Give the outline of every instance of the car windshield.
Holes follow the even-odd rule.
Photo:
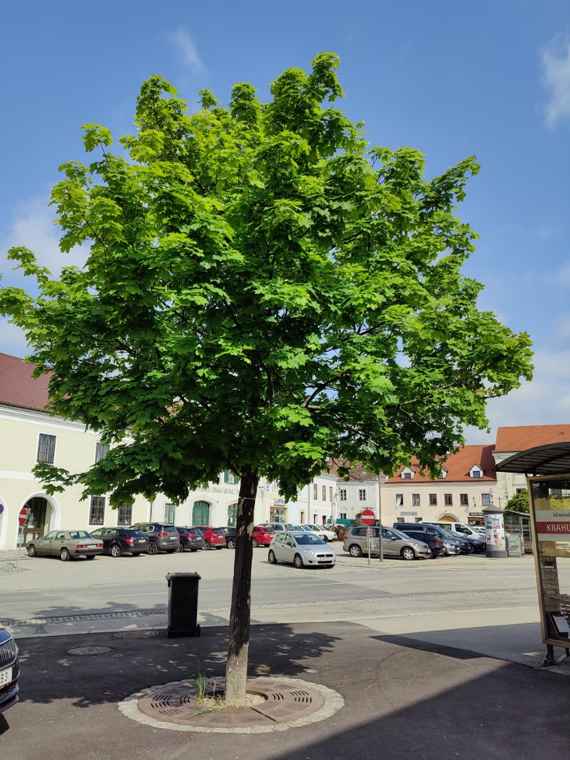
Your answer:
[[[71,531],[69,534],[72,539],[77,539],[92,538],[91,534],[85,531]]]
[[[409,536],[408,536],[400,530],[399,530],[395,528],[391,528],[393,529],[388,529],[399,538],[403,540],[409,540]]]
[[[270,527],[262,525],[261,525],[255,527],[254,530],[270,534],[276,532]]]
[[[323,539],[313,533],[308,533],[308,532],[302,535],[295,535],[294,537],[298,545],[321,545],[325,543]]]
[[[287,529],[291,531],[302,531],[303,529],[303,527],[299,525],[289,524],[286,525]]]

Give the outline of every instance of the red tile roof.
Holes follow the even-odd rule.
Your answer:
[[[566,442],[570,441],[570,424],[560,424],[556,425],[541,425],[521,426],[499,427],[497,431],[496,446],[496,451],[501,452],[517,452],[538,446],[562,441]]]
[[[493,455],[494,445],[466,445],[446,459],[442,467],[447,471],[447,477],[443,480],[434,480],[428,471],[420,471],[417,461],[413,461],[411,467],[414,472],[414,476],[411,480],[401,479],[400,474],[405,467],[401,468],[395,476],[386,480],[386,483],[410,485],[421,483],[452,481],[456,482],[461,481],[475,482],[482,481],[496,481],[495,465]],[[478,479],[471,478],[469,473],[474,465],[480,467],[484,476]]]
[[[0,404],[16,407],[35,410],[45,410],[48,402],[48,388],[49,376],[45,374],[37,378],[33,377],[34,365],[26,362],[20,358],[0,353]]]

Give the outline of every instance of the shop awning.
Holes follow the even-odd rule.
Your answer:
[[[536,447],[515,454],[496,465],[496,471],[518,473],[530,475],[557,475],[570,474],[570,442],[560,442]]]

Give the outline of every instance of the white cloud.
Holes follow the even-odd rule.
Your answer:
[[[170,39],[177,49],[184,63],[188,66],[196,73],[200,73],[206,70],[205,65],[199,53],[196,45],[190,33],[182,27],[179,27],[174,33],[170,35]]]
[[[491,436],[473,429],[466,430],[467,442],[482,442],[495,439],[496,427],[504,425],[521,425],[570,423],[570,349],[538,351],[535,355],[535,371],[533,380],[505,397],[491,400],[488,405],[488,415],[491,426]]]
[[[555,38],[541,53],[541,57],[543,72],[543,81],[548,93],[548,100],[545,110],[545,117],[547,125],[553,128],[561,119],[570,118],[570,37],[566,36],[562,38]]]
[[[16,210],[13,222],[6,237],[2,242],[1,249],[0,263],[3,271],[6,275],[6,282],[14,280],[14,275],[8,275],[9,270],[14,270],[15,263],[4,259],[8,249],[13,246],[26,246],[32,250],[40,264],[49,268],[54,275],[58,275],[62,267],[71,264],[82,266],[87,256],[88,247],[84,245],[74,249],[69,253],[62,253],[59,248],[60,231],[55,222],[55,215],[53,209],[49,206],[47,197],[35,197],[19,205]]]

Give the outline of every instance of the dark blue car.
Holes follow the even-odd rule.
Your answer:
[[[5,629],[0,627],[0,713],[6,710],[18,701],[18,685],[19,671],[18,648],[15,641],[9,632]]]

